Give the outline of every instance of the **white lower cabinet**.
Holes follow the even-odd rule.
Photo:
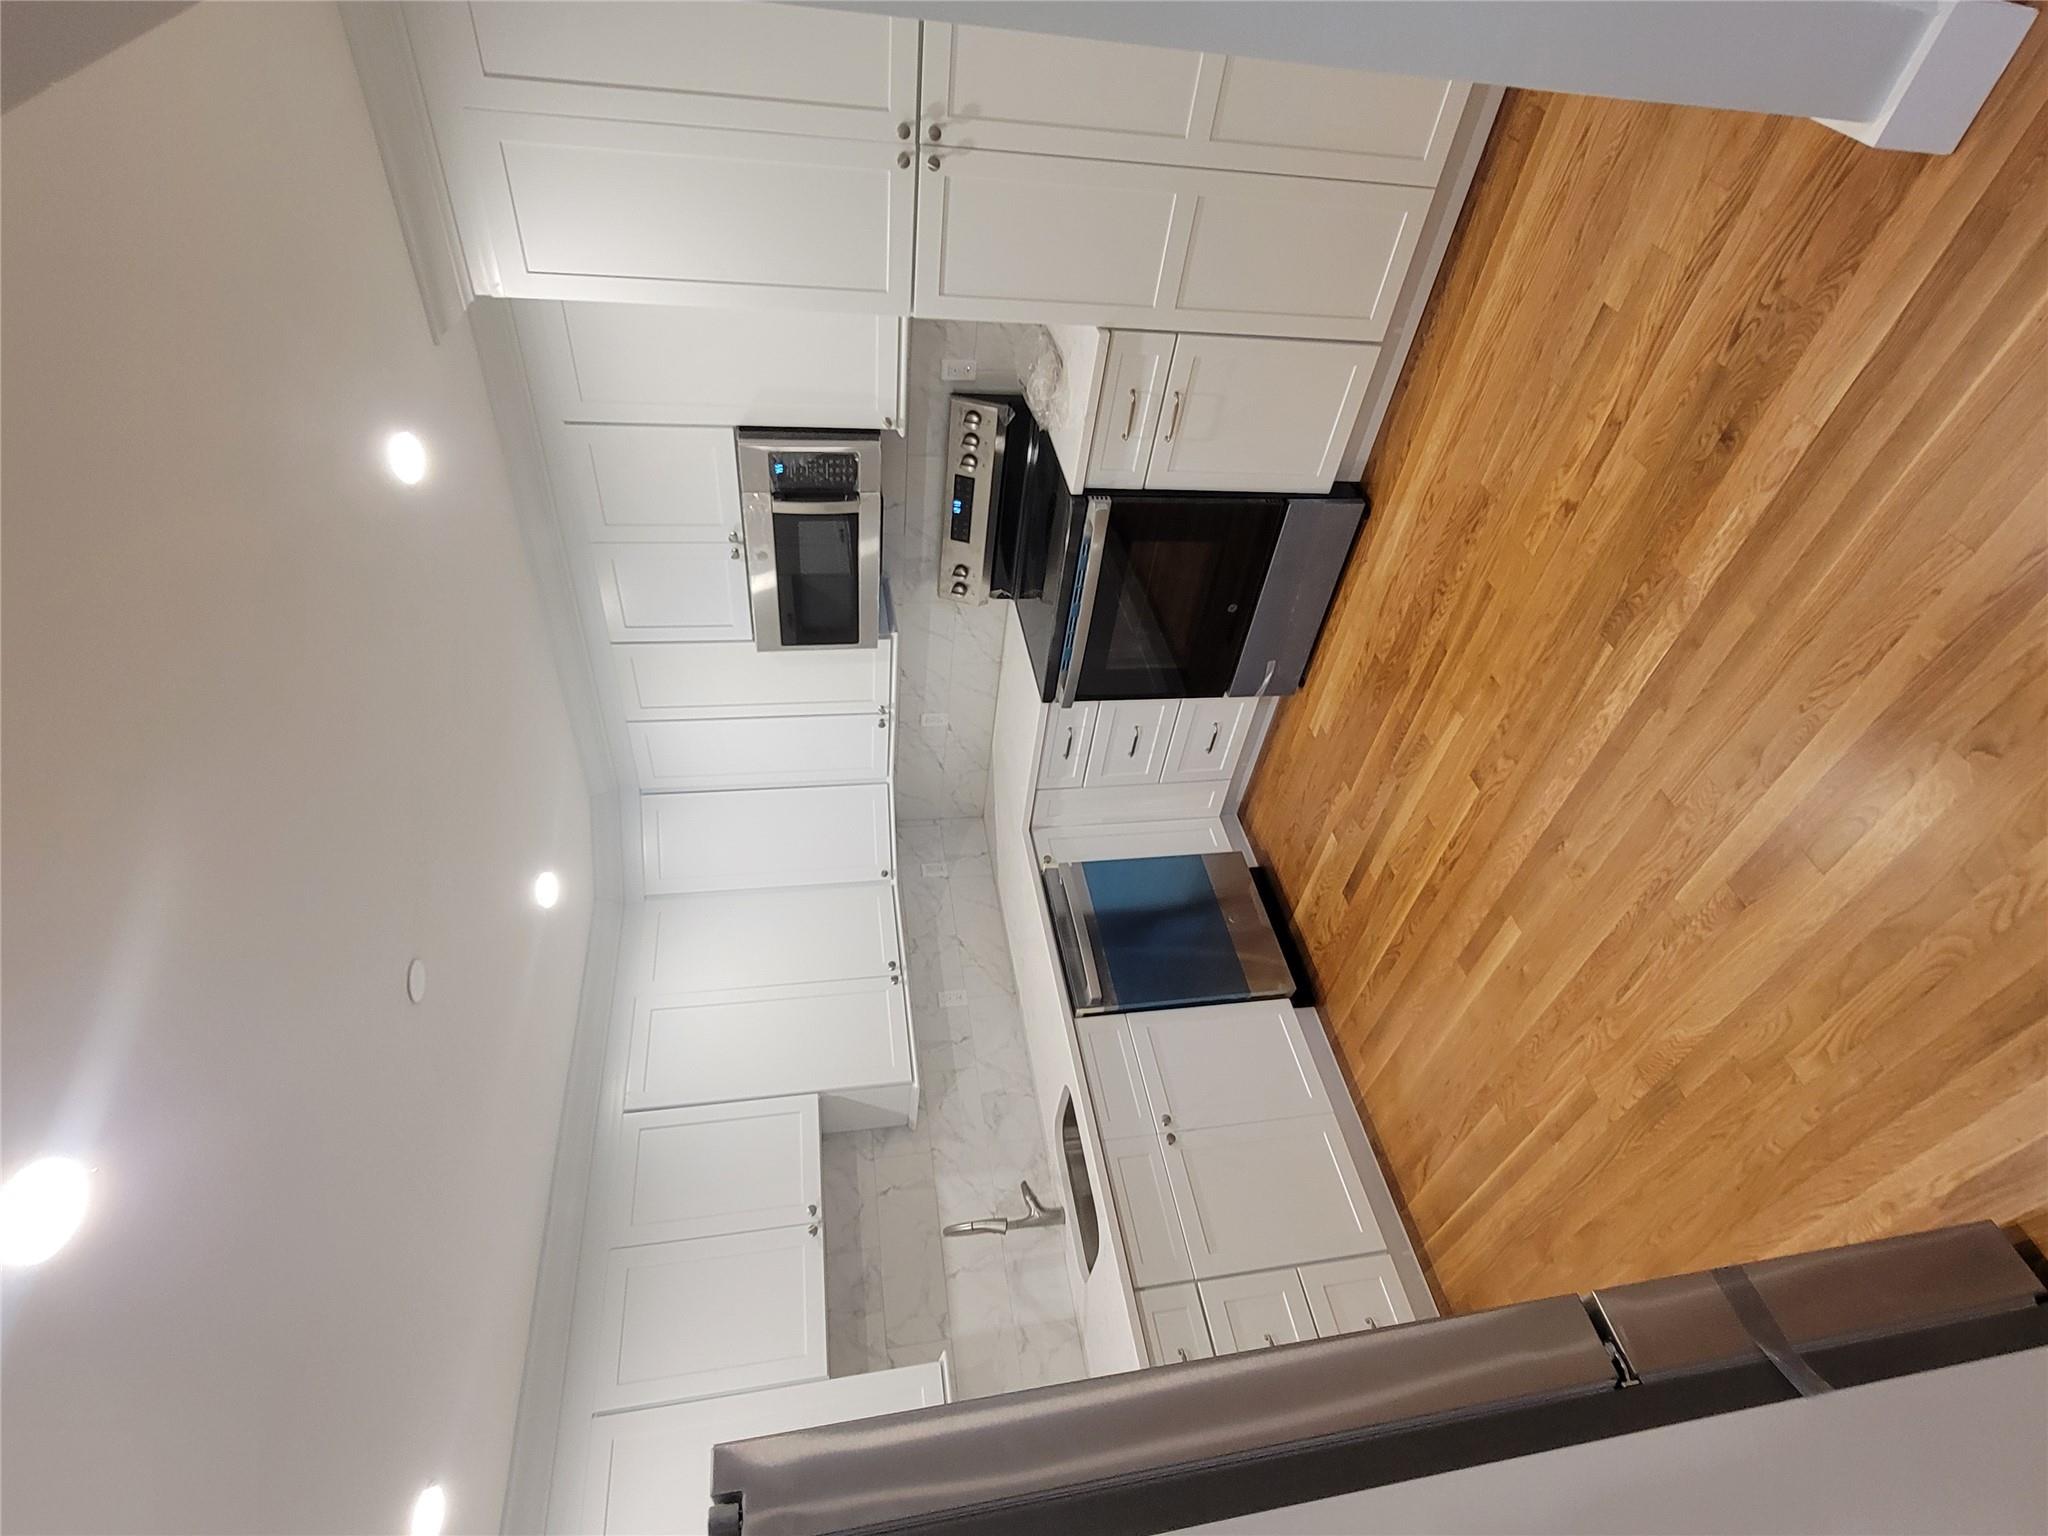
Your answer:
[[[1295,1269],[1283,1269],[1202,1281],[1198,1287],[1203,1311],[1217,1355],[1271,1347],[1317,1337],[1308,1301]]]
[[[1160,781],[1167,783],[1227,779],[1234,773],[1255,712],[1256,699],[1188,699],[1181,702],[1165,755]]]
[[[1175,337],[1169,333],[1118,330],[1111,334],[1085,476],[1085,486],[1089,489],[1142,489],[1156,434],[1165,381],[1173,356]]]
[[[1182,1232],[1161,1138],[1151,1135],[1125,1138],[1104,1137],[1103,1151],[1133,1286],[1140,1288],[1188,1281],[1194,1277]]]
[[[1215,1353],[1197,1289],[1192,1283],[1144,1289],[1136,1292],[1148,1355],[1153,1365],[1164,1365],[1211,1357]]]
[[[1082,783],[1089,747],[1090,735],[1098,707],[1090,701],[1051,709],[1042,751],[1038,783],[1041,788],[1075,787]]]
[[[894,861],[890,793],[886,783],[643,795],[641,799],[645,891],[656,894],[888,880]]]
[[[823,1093],[912,1082],[913,1069],[909,1014],[898,972],[886,976],[670,997],[654,995],[636,999],[625,1091],[625,1108],[749,1099],[797,1091]]]
[[[1389,1254],[1380,1253],[1300,1267],[1299,1274],[1320,1337],[1373,1330],[1415,1320],[1413,1311]]]
[[[644,790],[694,790],[882,781],[889,775],[892,733],[887,709],[879,706],[872,714],[750,716],[664,721],[639,721],[628,724],[639,786]]]
[[[1155,1011],[1120,1016],[1143,1082],[1153,1122],[1159,1129],[1186,1131],[1328,1113],[1329,1100],[1291,1004],[1281,1001]]]
[[[1199,1279],[1380,1250],[1385,1247],[1335,1116],[1323,1115],[1168,1133],[1161,1137],[1166,1172],[1193,1276]]]
[[[725,1442],[937,1406],[949,1400],[944,1362],[890,1369],[683,1404],[600,1415],[590,1420],[580,1520],[565,1527],[592,1536],[697,1536],[707,1530],[707,1510],[712,1496],[710,1463],[713,1446]]]
[[[818,1102],[806,1095],[625,1114],[613,1166],[608,1238],[616,1247],[809,1224],[819,1217],[821,1164]]]
[[[1333,484],[1378,355],[1378,346],[1333,342],[1184,334],[1177,339],[1161,408],[1162,422],[1147,465],[1145,487],[1158,489],[1321,493]]]
[[[822,1378],[826,1375],[823,1231],[820,1224],[614,1248],[603,1276],[591,1407],[601,1413]]]
[[[1083,782],[1090,787],[1158,782],[1165,757],[1166,749],[1179,707],[1178,700],[1110,700],[1097,705]]]

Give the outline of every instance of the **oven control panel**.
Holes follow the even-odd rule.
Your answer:
[[[955,394],[951,399],[945,452],[941,461],[939,494],[942,498],[937,576],[939,594],[962,604],[978,605],[989,600],[989,539],[996,506],[1005,436],[1014,412],[1008,404],[982,397]]]
[[[769,461],[771,494],[782,500],[824,500],[853,498],[861,489],[859,456],[853,453],[808,451],[802,452],[770,453]]]

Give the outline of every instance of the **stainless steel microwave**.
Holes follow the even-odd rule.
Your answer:
[[[881,575],[880,441],[878,433],[741,428],[735,434],[755,646],[760,650],[824,647],[874,647],[878,640]]]

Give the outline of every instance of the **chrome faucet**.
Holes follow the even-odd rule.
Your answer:
[[[1062,1224],[1066,1218],[1063,1208],[1045,1206],[1026,1181],[1020,1181],[1020,1190],[1028,1213],[1020,1218],[993,1216],[950,1224],[943,1227],[943,1235],[949,1237],[972,1235],[1001,1235],[1014,1230],[1050,1227]]]

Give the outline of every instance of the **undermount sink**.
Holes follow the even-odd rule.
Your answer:
[[[1093,1271],[1100,1244],[1097,1212],[1075,1107],[1070,1093],[1062,1091],[1060,1112],[1060,1141],[1070,1224],[1079,1243],[1084,1278]]]

